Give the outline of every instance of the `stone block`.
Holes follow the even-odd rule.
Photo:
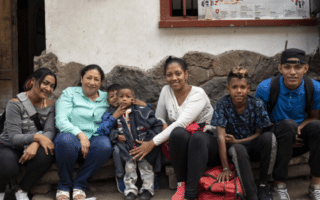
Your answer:
[[[175,174],[174,171],[173,167],[170,165],[166,165],[165,169],[166,173],[167,177],[168,175],[169,181],[169,188],[172,189],[176,189],[177,187],[177,179]]]
[[[50,167],[48,171],[58,171],[58,166],[56,162],[53,162]]]
[[[164,58],[157,64],[152,68],[148,70],[147,71],[148,76],[150,77],[160,85],[160,87],[167,85],[167,83],[165,75],[164,68],[165,63],[166,59],[170,56],[168,56]]]
[[[248,73],[250,78],[253,74],[259,62],[261,55],[253,52],[247,51],[242,51],[236,50],[238,51],[229,51],[221,54],[215,57],[215,59],[213,62],[213,67],[212,67],[215,74],[215,75],[220,76],[227,76],[232,68],[234,67],[241,66],[247,69]]]
[[[106,88],[112,84],[117,83],[121,85],[130,85],[135,91],[135,97],[148,103],[157,102],[161,90],[161,86],[155,81],[150,77],[148,75],[146,72],[136,67],[118,66],[116,66],[107,74],[106,79],[102,84],[102,88]]]
[[[59,98],[62,93],[62,91],[68,87],[72,86],[76,86],[79,82],[80,83],[80,70],[86,66],[75,62],[71,62],[67,64],[62,64],[58,66],[58,71],[56,74],[58,82],[56,90],[53,93],[51,99],[55,100],[55,101]]]
[[[206,69],[196,66],[188,66],[188,70],[189,74],[188,81],[187,79],[188,84],[195,86],[199,86],[209,80],[213,78],[214,74],[212,69]]]
[[[191,66],[199,67],[201,68],[208,69],[212,67],[215,56],[211,54],[200,52],[189,52],[185,54],[182,59],[185,61],[188,67]]]
[[[88,180],[91,182],[95,181],[104,180],[112,178],[116,177],[115,176],[115,167],[113,166],[106,166],[108,167],[103,167],[90,179]]]
[[[35,56],[34,59],[34,70],[36,70],[43,67],[44,68],[49,68],[53,73],[57,73],[58,71],[58,66],[59,64],[58,59],[56,55],[50,52],[51,53],[41,55],[39,56]]]
[[[44,175],[44,176],[38,180],[37,184],[55,184],[55,185],[59,183],[60,179],[57,171],[49,171],[45,174]]]
[[[312,56],[311,54],[310,63],[309,61],[310,69],[309,67],[310,71],[311,71],[317,74],[320,74],[320,49],[318,46],[318,48]]]
[[[32,199],[33,200],[53,200],[55,199],[56,191],[52,191],[46,194],[35,194]]]
[[[259,83],[275,74],[278,70],[278,64],[279,56],[278,54],[272,57],[261,56],[260,60],[251,79],[251,90],[256,90],[257,87]]]
[[[219,99],[228,94],[227,90],[226,92],[227,78],[223,77],[214,77],[213,79],[209,81],[205,84],[202,87],[208,96],[210,100],[213,107],[214,107],[215,104]]]
[[[45,194],[49,192],[53,189],[53,186],[50,184],[45,184],[43,185],[36,185],[33,187],[32,188],[30,192],[32,194]]]
[[[292,165],[296,165],[307,164],[309,160],[310,153],[308,152],[300,156],[296,157],[294,157],[290,160],[289,165],[289,166]]]

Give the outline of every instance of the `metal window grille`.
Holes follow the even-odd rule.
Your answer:
[[[198,16],[198,0],[171,0],[172,16]]]

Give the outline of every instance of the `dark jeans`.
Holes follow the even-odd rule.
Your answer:
[[[293,148],[293,157],[299,156],[309,151],[310,151],[309,165],[311,171],[311,175],[315,177],[320,177],[320,120],[316,120],[309,123],[301,130],[301,134],[300,138],[302,138],[304,142],[304,146],[302,147]]]
[[[257,189],[255,184],[251,166],[251,161],[260,161],[261,165],[260,170],[260,181],[268,181],[271,175],[274,166],[277,150],[276,139],[274,135],[270,132],[266,132],[258,137],[252,140],[245,142],[228,146],[228,153],[236,167],[240,179],[247,199],[258,199],[257,194]]]
[[[308,123],[301,131],[301,137],[304,141],[304,146],[297,148],[293,148],[295,141],[298,126],[296,122],[289,119],[284,120],[284,121],[277,123],[271,127],[268,128],[268,131],[272,131],[276,136],[278,145],[278,149],[276,161],[274,169],[273,174],[274,179],[278,181],[285,181],[288,175],[288,166],[289,162],[293,156],[298,156],[310,151],[310,156],[309,163],[311,170],[311,174],[316,177],[320,177],[320,121],[318,120]]]
[[[70,133],[61,133],[54,139],[55,149],[55,153],[56,159],[58,166],[58,170],[60,181],[58,186],[58,190],[69,191],[73,188],[74,189],[79,189],[85,191],[88,183],[88,179],[94,175],[103,165],[107,161],[111,155],[112,151],[112,146],[108,137],[104,136],[94,136],[90,138],[90,148],[86,158],[84,160],[81,151],[81,145],[79,139],[74,135]],[[84,164],[78,169],[76,177],[73,181],[73,173],[75,164],[78,159]]]
[[[120,154],[120,150],[118,146],[116,145],[114,145],[113,148],[113,159],[115,167],[115,173],[118,178],[123,178],[125,174],[125,170],[124,165],[125,167],[125,161],[121,158]]]
[[[53,159],[53,155],[46,155],[44,149],[40,146],[34,158],[30,160],[25,163],[26,167],[26,171],[24,176],[19,185],[22,190],[26,192],[29,192],[36,182],[38,180],[46,173],[50,166]],[[22,166],[19,162],[19,160],[23,154],[23,152],[12,148],[12,147],[0,144],[0,192],[4,192],[7,184],[11,180],[9,179],[16,178],[19,173],[21,165]]]
[[[207,165],[212,166],[216,166],[220,164],[220,161],[218,149],[217,138],[212,135],[208,133],[201,132],[197,132],[193,134],[188,133],[184,128],[178,127],[171,132],[169,139],[169,144],[170,154],[173,166],[177,177],[177,181],[186,183],[185,195],[185,199],[196,199],[198,192],[198,184],[200,179],[204,173]]]

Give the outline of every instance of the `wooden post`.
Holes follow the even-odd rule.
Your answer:
[[[187,18],[186,17],[187,13],[187,7],[186,0],[183,0],[183,17]]]

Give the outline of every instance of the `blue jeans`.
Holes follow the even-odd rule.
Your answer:
[[[94,136],[90,138],[90,148],[86,158],[84,160],[81,151],[81,145],[79,139],[74,135],[70,133],[60,133],[54,141],[55,147],[55,153],[56,159],[58,166],[58,170],[60,181],[57,190],[70,191],[72,187],[74,189],[79,189],[85,191],[88,184],[87,180],[95,174],[103,165],[107,161],[111,155],[112,151],[112,146],[110,141],[107,136]],[[73,175],[74,167],[78,158],[83,161],[83,165],[78,169],[76,177],[73,181]]]
[[[125,166],[125,161],[121,158],[120,154],[120,150],[118,146],[116,145],[114,145],[113,150],[113,159],[115,167],[115,172],[117,177],[122,178],[124,177],[125,173],[124,164]]]

